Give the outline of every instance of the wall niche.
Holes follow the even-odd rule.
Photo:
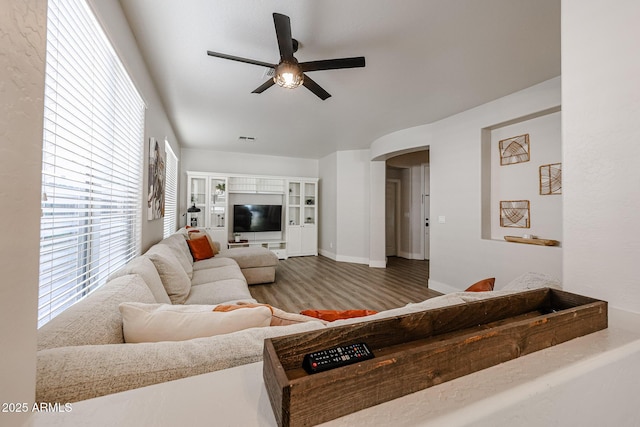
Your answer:
[[[559,106],[482,129],[481,147],[482,159],[482,178],[481,182],[482,200],[482,238],[487,239],[504,241],[504,236],[515,236],[532,235],[542,239],[551,239],[560,240],[562,235],[562,199],[561,192],[550,192],[541,195],[541,166],[561,164],[562,160],[561,139],[561,111]],[[523,228],[505,227],[505,222],[501,220],[501,201],[524,200],[529,202],[529,217],[528,226]],[[505,161],[505,156],[514,153],[513,147],[508,147],[511,141],[523,141],[526,134],[528,156],[520,156],[520,161]]]

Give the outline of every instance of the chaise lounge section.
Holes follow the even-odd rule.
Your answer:
[[[215,246],[215,258],[229,258],[235,261],[238,265],[248,285],[270,283],[275,281],[276,268],[279,261],[277,256],[271,251],[265,248],[259,247],[240,247],[228,249],[221,248],[220,242],[213,242],[204,230],[195,228],[184,228],[179,230],[177,234],[181,234],[188,240],[205,237]],[[209,260],[202,260],[193,264],[194,271],[209,266]]]

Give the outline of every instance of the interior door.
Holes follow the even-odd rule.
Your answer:
[[[430,222],[429,215],[429,208],[430,196],[425,194],[424,198],[425,212],[424,235],[424,259],[429,261],[430,253],[430,239],[429,220]]]
[[[398,250],[397,244],[398,238],[398,223],[399,219],[397,213],[398,206],[397,201],[399,191],[398,187],[399,183],[394,180],[387,180],[385,192],[385,232],[386,252],[386,256],[397,256]]]
[[[430,174],[428,165],[423,165],[422,171],[423,177],[423,210],[422,208],[424,221],[423,226],[423,239],[424,259],[429,261],[430,257],[430,217],[429,219],[430,211]]]

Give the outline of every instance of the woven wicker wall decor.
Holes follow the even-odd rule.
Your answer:
[[[499,141],[500,163],[502,165],[507,165],[520,163],[530,161],[530,149],[529,134],[524,134]]]
[[[500,227],[523,228],[530,228],[530,204],[529,200],[514,200],[510,201],[500,201]]]
[[[549,195],[562,194],[562,170],[561,163],[542,165],[539,168],[539,181],[540,195]]]

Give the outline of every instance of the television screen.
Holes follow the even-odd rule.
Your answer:
[[[234,205],[233,220],[233,232],[256,232],[281,231],[282,227],[282,205],[248,205]]]

